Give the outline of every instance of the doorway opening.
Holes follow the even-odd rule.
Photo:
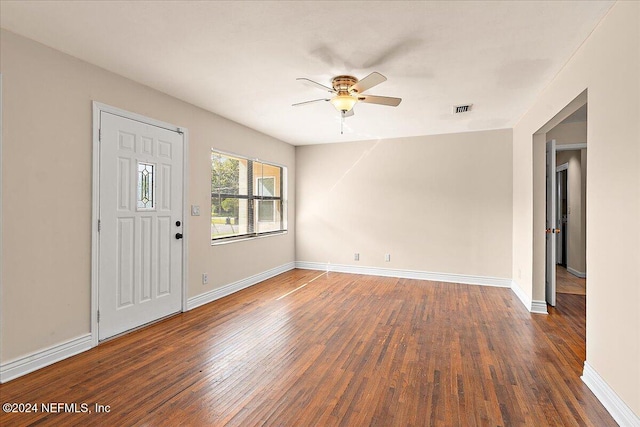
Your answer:
[[[587,162],[587,106],[586,102],[546,132],[545,137],[547,141],[546,204],[546,250],[545,299],[550,306],[556,306],[556,293],[567,293],[581,295],[586,295],[586,184]]]

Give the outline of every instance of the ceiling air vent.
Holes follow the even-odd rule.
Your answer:
[[[453,106],[453,114],[456,114],[463,113],[471,111],[472,104],[464,104],[466,105],[461,105]]]

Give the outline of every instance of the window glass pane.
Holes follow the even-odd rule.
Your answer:
[[[256,208],[257,213],[256,224],[256,232],[261,233],[277,231],[283,230],[281,218],[281,204],[279,200],[256,200],[257,207]]]
[[[155,205],[155,168],[153,164],[138,162],[137,203],[137,207],[139,210],[154,209]]]
[[[212,163],[211,194],[211,224],[212,238],[235,236],[247,233],[247,199],[243,199],[236,196],[246,196],[248,191],[247,174],[247,160],[213,152],[211,157]]]
[[[233,157],[216,153],[212,153],[212,193],[232,195],[247,195],[248,188],[247,181],[247,160]]]
[[[258,222],[270,222],[274,221],[275,215],[275,200],[264,200],[262,201],[258,201]]]
[[[260,196],[272,197],[276,196],[275,185],[275,177],[265,177],[257,179],[257,187],[256,185],[257,192],[256,194]]]
[[[230,197],[223,200],[222,205],[228,208],[229,215],[214,215],[212,212],[211,227],[211,239],[226,237],[230,237],[244,235],[248,233],[248,200]]]
[[[256,179],[256,187],[255,194],[259,196],[276,197],[280,197],[280,180],[282,168],[278,166],[271,165],[263,163],[254,162],[253,172]]]

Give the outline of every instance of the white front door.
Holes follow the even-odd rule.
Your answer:
[[[556,141],[552,140],[546,143],[546,243],[546,272],[545,276],[546,288],[546,301],[552,306],[556,306],[556,255],[557,243],[556,236],[557,232],[556,209]]]
[[[99,209],[98,338],[102,340],[180,311],[182,306],[182,267],[183,157],[183,134],[160,127],[101,111],[100,115],[99,196]]]

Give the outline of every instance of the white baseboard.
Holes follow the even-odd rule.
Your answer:
[[[528,311],[538,314],[548,314],[546,301],[533,300],[527,295],[524,292],[516,282],[512,280],[511,287],[512,290],[520,300]]]
[[[4,363],[0,367],[0,383],[4,383],[11,380],[75,355],[88,350],[92,348],[92,337],[90,333],[68,341],[14,360]]]
[[[280,274],[295,268],[295,262],[291,262],[275,268],[274,268],[258,274],[223,286],[223,287],[192,297],[187,300],[187,310],[190,310],[200,306],[224,297]]]
[[[597,372],[585,360],[583,372],[581,379],[585,383],[607,410],[618,424],[625,427],[640,427],[640,416],[634,413],[621,398],[617,395]]]
[[[548,314],[546,301],[536,300],[532,300],[529,312],[540,314]]]
[[[532,303],[532,299],[527,295],[524,292],[520,287],[515,281],[512,281],[511,285],[511,289],[520,300],[527,309],[527,310],[531,311]]]
[[[358,274],[389,277],[403,278],[434,281],[500,287],[511,287],[511,279],[480,276],[463,275],[457,274],[395,269],[372,267],[367,267],[311,262],[297,261],[294,268],[303,269]]]
[[[586,272],[581,272],[570,267],[567,267],[567,271],[573,275],[578,277],[581,278],[586,278]]]

